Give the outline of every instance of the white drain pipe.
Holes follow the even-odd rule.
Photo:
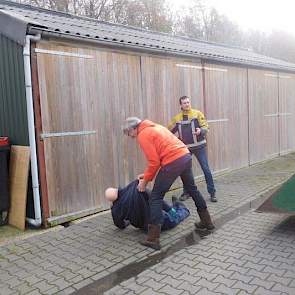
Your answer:
[[[35,219],[30,218],[26,218],[27,222],[36,227],[38,227],[42,224],[41,211],[39,185],[38,166],[37,159],[36,144],[35,137],[36,139],[35,130],[34,110],[33,103],[32,87],[31,66],[30,52],[31,40],[36,42],[41,39],[41,35],[39,34],[35,36],[31,35],[26,35],[26,41],[25,45],[23,49],[24,67],[25,78],[26,94],[27,111],[28,123],[29,141],[30,145],[31,161],[31,167],[32,181],[33,191],[34,209]]]

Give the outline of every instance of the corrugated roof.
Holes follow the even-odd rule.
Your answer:
[[[85,17],[81,17],[69,14],[38,8],[31,6],[0,0],[0,23],[2,18],[9,17],[27,24],[27,32],[38,31],[52,33],[56,33],[56,37],[76,37],[84,40],[86,39],[100,43],[107,43],[114,46],[123,45],[139,49],[151,50],[185,56],[193,56],[208,60],[225,62],[229,63],[250,65],[258,67],[291,71],[295,72],[295,64],[290,63],[269,57],[246,50],[224,45],[175,36],[116,24],[108,23]],[[0,29],[5,35],[3,24]]]

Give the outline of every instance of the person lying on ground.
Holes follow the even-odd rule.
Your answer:
[[[112,203],[111,211],[114,224],[120,229],[124,229],[130,224],[137,228],[147,231],[150,217],[149,197],[150,193],[147,189],[145,192],[139,192],[137,188],[139,180],[135,180],[125,187],[123,188],[113,188],[111,187],[106,189],[105,194],[106,199]],[[188,208],[175,197],[172,197],[172,207],[164,200],[162,209],[163,213],[163,223],[161,226],[162,230],[166,230],[174,228],[176,226],[190,215]]]

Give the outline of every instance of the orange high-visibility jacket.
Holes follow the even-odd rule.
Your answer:
[[[143,120],[138,127],[137,140],[147,159],[148,165],[144,172],[144,180],[149,181],[153,180],[157,172],[160,168],[189,153],[189,151],[184,143],[180,140],[174,135],[165,127],[148,120]]]

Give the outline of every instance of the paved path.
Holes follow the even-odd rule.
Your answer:
[[[111,274],[125,266],[135,262],[142,261],[148,257],[153,256],[157,253],[140,245],[138,241],[145,237],[142,232],[131,227],[121,231],[113,226],[110,214],[106,213],[57,231],[53,231],[13,243],[2,245],[0,249],[0,294],[6,295],[13,294],[70,294],[94,282]],[[259,197],[261,193],[274,187],[289,178],[295,172],[295,154],[290,154],[261,164],[229,173],[216,179],[219,201],[218,203],[208,203],[210,212],[215,218],[219,218],[238,208],[243,205],[248,205]],[[161,241],[164,251],[184,236],[191,232],[197,215],[191,200],[185,202],[191,209],[192,216],[176,228],[162,234]],[[202,241],[200,245],[206,244],[209,249],[216,249],[209,243],[218,244],[223,240],[216,242],[226,228],[224,227],[207,239]],[[242,241],[241,234],[237,232],[239,240],[232,244],[232,253],[238,252],[234,248]],[[203,182],[199,187],[201,191],[205,193],[205,187]],[[202,269],[202,271],[211,273],[211,267]],[[279,217],[274,217],[273,225],[279,222]],[[180,289],[174,294],[182,294],[186,289]],[[205,267],[208,262],[204,261],[198,264]],[[183,250],[181,255],[189,254],[188,250]],[[228,280],[233,279],[225,274],[222,276]],[[221,251],[212,255],[221,255],[225,253]],[[229,239],[234,238],[229,230]],[[243,231],[243,227],[238,227],[237,231]],[[210,287],[204,287],[210,290],[215,290]],[[239,257],[231,257],[235,259],[239,260]],[[200,291],[203,287],[200,282]],[[230,283],[224,285],[231,287]],[[204,259],[208,258],[203,253]],[[126,291],[122,284],[122,290]],[[153,290],[151,294],[157,294]],[[134,282],[137,288],[137,281]],[[236,226],[234,222],[231,226]],[[250,253],[246,254],[251,257]],[[169,284],[165,287],[169,288]]]
[[[141,273],[137,276],[122,283],[118,286],[104,293],[105,295],[134,294],[150,295],[157,294],[165,294],[169,295],[176,294],[187,295],[202,294],[206,295],[215,294],[258,294],[263,295],[295,294],[295,216],[286,220],[286,216],[272,214],[249,212],[226,224],[215,233],[200,241],[197,245],[191,246],[179,251],[156,265]]]

